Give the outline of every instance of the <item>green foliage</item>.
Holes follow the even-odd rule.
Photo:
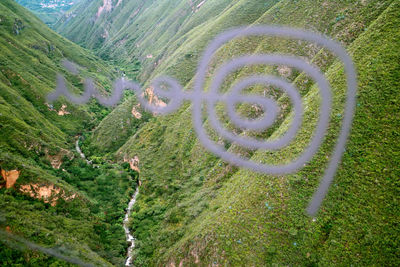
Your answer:
[[[94,130],[92,134],[85,143],[89,147],[85,150],[90,151],[89,155],[93,154],[97,154],[101,155],[107,152],[114,152],[120,148],[132,135],[138,131],[139,128],[151,118],[151,114],[143,110],[137,102],[134,97],[132,97],[125,101],[115,109],[107,116],[102,120]],[[133,109],[141,114],[140,118],[134,117],[132,113]]]
[[[54,207],[20,193],[15,189],[0,189],[1,207],[0,216],[5,218],[0,223],[2,229],[8,227],[19,234],[23,235],[28,241],[43,245],[54,247],[61,241],[71,247],[67,250],[73,253],[84,250],[87,245],[96,254],[87,259],[93,262],[106,260],[109,262],[118,265],[123,263],[126,252],[125,234],[122,228],[122,221],[129,198],[133,193],[137,183],[134,178],[136,174],[117,165],[107,163],[99,165],[95,168],[81,159],[70,160],[66,159],[58,170],[47,167],[42,163],[38,163],[48,174],[61,179],[56,186],[70,192],[66,195],[76,195],[72,200],[67,200],[62,197],[58,198],[57,203]],[[44,184],[38,181],[33,173],[31,174],[25,170],[24,176],[19,178],[18,183],[23,184],[29,181],[35,183]],[[42,255],[38,262],[49,264],[55,260],[51,257]],[[5,264],[15,256],[1,258],[0,263]],[[38,231],[48,234],[37,236]],[[22,254],[30,254],[29,249]],[[27,263],[35,265],[28,260]]]
[[[0,188],[0,230],[9,229],[14,234],[42,246],[49,248],[62,248],[67,255],[101,266],[124,264],[127,245],[122,225],[124,210],[136,185],[137,174],[101,159],[96,159],[96,168],[89,165],[72,152],[75,145],[75,136],[97,125],[111,110],[105,108],[94,101],[84,106],[77,106],[60,99],[54,103],[46,103],[46,95],[55,89],[55,73],[63,73],[66,77],[70,90],[76,93],[82,92],[84,76],[95,78],[100,91],[107,92],[118,71],[89,52],[54,33],[35,17],[13,1],[7,0],[0,2],[0,170],[19,170],[21,173],[14,188]],[[63,261],[42,253],[5,240],[2,235],[0,247],[0,265],[20,264],[34,266],[70,266]],[[57,205],[53,206],[40,200],[21,193],[20,188],[24,185],[53,186],[61,191],[58,195],[53,195],[51,199],[57,198]],[[64,57],[83,66],[81,74],[76,76],[67,73],[59,63]],[[61,165],[59,169],[55,169],[50,165],[51,157],[57,158]],[[67,113],[59,116],[62,106]],[[1,186],[5,185],[1,177]]]
[[[345,93],[343,73],[341,67],[329,53],[318,48],[305,48],[304,44],[270,38],[251,38],[232,42],[219,51],[210,69],[211,74],[221,64],[234,56],[254,52],[279,52],[295,54],[307,58],[326,72],[334,87],[335,101],[331,127],[319,154],[300,173],[276,178],[239,170],[223,163],[217,158],[207,153],[197,141],[191,126],[187,122],[191,120],[191,109],[186,105],[175,114],[149,120],[115,154],[140,157],[140,179],[142,183],[136,209],[131,221],[137,243],[135,262],[141,266],[176,264],[193,265],[198,259],[202,263],[234,266],[251,265],[287,265],[368,264],[389,265],[399,260],[392,248],[399,246],[391,236],[399,236],[393,224],[399,211],[386,208],[398,202],[396,190],[388,191],[386,185],[394,189],[399,187],[381,176],[378,170],[386,169],[388,176],[393,178],[396,162],[395,149],[387,147],[378,154],[393,161],[384,163],[376,160],[373,152],[367,159],[360,149],[345,157],[330,194],[315,222],[304,214],[305,208],[322,174],[337,136]],[[148,54],[154,55],[148,64],[143,59],[141,79],[145,81],[162,73],[171,74],[189,88],[201,50],[214,35],[223,29],[239,24],[275,23],[314,29],[336,38],[350,49],[360,72],[360,92],[373,93],[359,96],[359,105],[353,129],[353,133],[347,151],[351,151],[351,142],[367,145],[372,137],[365,125],[370,122],[372,114],[378,114],[387,108],[386,114],[396,114],[394,102],[382,97],[390,95],[399,74],[396,68],[398,59],[394,54],[398,49],[394,32],[398,27],[398,4],[390,1],[371,1],[361,4],[356,1],[313,3],[306,1],[284,1],[263,3],[263,8],[253,1],[238,1],[222,8],[215,19],[199,11],[182,23],[168,38],[168,43],[163,44],[162,37],[168,35],[154,34],[158,42],[139,33],[134,27],[152,28],[150,20],[152,12],[162,14],[154,7],[143,12],[128,25],[133,42],[115,48],[117,38],[96,48],[101,53],[112,47],[114,52],[126,49],[142,57]],[[258,161],[280,163],[296,158],[308,142],[316,121],[315,111],[319,108],[317,89],[304,74],[294,71],[287,78],[299,87],[307,107],[306,116],[310,118],[293,144],[281,152],[270,153],[242,151],[228,143],[223,144],[231,151],[244,154]],[[260,137],[275,138],[285,132],[292,116],[289,108],[273,128]],[[251,72],[278,72],[277,66],[270,68],[245,68],[228,77],[226,87],[235,83],[237,79]],[[388,133],[395,131],[396,125],[389,126],[374,116],[375,125],[384,129],[382,133],[388,138]],[[360,186],[352,180],[365,180],[364,170],[368,166],[370,182],[364,182],[365,193],[359,192]],[[203,10],[218,9],[215,1],[206,1]],[[286,106],[287,99],[279,94],[274,96],[282,106]],[[156,206],[164,207],[162,215],[152,215]],[[254,116],[248,108],[239,106],[239,111]],[[91,48],[90,36],[81,42]],[[376,110],[367,112],[370,106],[366,103],[375,103]],[[263,88],[254,87],[251,92],[261,93]],[[116,16],[117,12],[103,15],[105,18]],[[70,34],[71,38],[80,38],[79,34]],[[255,15],[241,19],[241,14]],[[374,74],[377,84],[370,82]],[[387,144],[394,142],[395,133]],[[148,40],[154,43],[142,46]],[[378,190],[374,183],[382,184]],[[196,21],[197,15],[201,17],[201,22]],[[386,196],[385,201],[377,196]],[[209,130],[207,120],[204,127]],[[388,62],[384,66],[378,62]],[[382,95],[374,95],[378,90]],[[364,203],[360,210],[359,202]],[[386,229],[385,223],[392,226]],[[210,135],[217,138],[211,130]],[[359,111],[364,104],[365,110]],[[162,9],[168,9],[167,3]],[[373,146],[372,152],[379,146]],[[124,35],[124,30],[117,33]],[[154,67],[154,62],[161,62]]]
[[[248,38],[231,42],[218,51],[209,69],[210,77],[222,63],[236,56],[255,52],[260,53],[280,52],[294,54],[304,58],[321,68],[332,85],[334,100],[330,127],[318,154],[296,174],[274,177],[232,167],[206,151],[198,141],[191,125],[191,110],[188,104],[172,115],[158,118],[144,113],[141,119],[132,118],[132,108],[138,104],[132,96],[114,110],[103,110],[93,102],[87,107],[75,107],[88,118],[71,121],[58,117],[44,108],[19,77],[2,65],[2,113],[15,112],[15,117],[1,116],[2,168],[13,169],[28,165],[18,183],[32,181],[36,177],[55,182],[82,197],[71,202],[61,201],[55,208],[25,197],[15,191],[1,189],[2,203],[11,203],[13,213],[26,212],[33,218],[28,222],[10,218],[28,238],[51,246],[59,235],[81,251],[79,244],[87,244],[96,255],[83,254],[93,262],[101,258],[113,263],[122,262],[124,244],[121,229],[123,210],[134,187],[127,177],[139,178],[123,160],[137,156],[140,160],[140,193],[130,219],[130,225],[137,240],[133,258],[136,266],[197,265],[246,266],[295,265],[305,266],[328,265],[399,265],[399,231],[397,225],[399,217],[399,129],[399,95],[396,90],[400,87],[399,50],[400,5],[398,1],[298,1],[207,0],[198,8],[202,1],[123,1],[109,12],[104,12],[96,19],[96,14],[103,1],[84,0],[66,14],[56,26],[57,30],[69,38],[93,50],[101,57],[121,67],[128,77],[139,78],[146,86],[150,79],[160,74],[169,74],[177,78],[186,88],[190,88],[201,52],[211,39],[222,30],[241,24],[281,24],[315,30],[336,38],[348,49],[358,69],[359,86],[356,113],[351,134],[342,162],[328,196],[316,218],[310,218],[304,212],[331,155],[340,127],[346,91],[342,66],[332,55],[320,47],[278,38]],[[220,143],[230,151],[266,163],[281,164],[295,159],[307,145],[318,118],[316,112],[320,105],[318,89],[306,74],[293,70],[284,77],[299,87],[305,107],[305,120],[299,134],[291,145],[281,151],[246,151],[228,142]],[[108,79],[98,73],[119,74],[85,51],[65,41],[53,50],[48,42],[32,50],[41,62],[52,62],[66,52],[88,70],[86,74],[94,76],[106,93],[110,88]],[[84,134],[83,149],[100,169],[89,168],[84,161],[65,159],[60,171],[51,170],[42,149],[32,151],[25,148],[23,141],[53,150],[72,144],[72,135],[83,130],[82,123],[95,129]],[[286,97],[270,88],[252,87],[249,92],[261,94],[265,92],[279,102],[283,116],[267,131],[254,136],[265,139],[278,138],[288,129],[292,114]],[[228,76],[221,90],[226,90],[240,78],[252,73],[280,74],[280,66],[242,68]],[[24,38],[29,28],[25,27],[18,36],[11,34],[15,18],[2,11],[0,29],[6,29],[6,39]],[[15,57],[22,51],[32,52],[18,42],[8,45],[5,40],[2,45],[8,52],[17,46]],[[25,114],[54,115],[54,123],[26,118]],[[249,106],[238,106],[238,113],[254,118],[259,114]],[[22,262],[21,253],[5,248],[1,255]],[[227,121],[221,105],[216,109],[221,120],[228,129],[240,131]],[[204,126],[214,141],[221,141],[205,119]],[[78,78],[67,77],[77,93],[82,88]],[[36,230],[44,221],[49,238],[43,238]],[[72,242],[68,232],[77,227],[79,242]],[[66,230],[59,230],[58,220],[68,221]],[[60,208],[54,221],[45,218]],[[119,168],[111,163],[116,159],[122,164]],[[15,96],[23,99],[15,105]],[[72,49],[59,51],[65,45]],[[16,211],[17,204],[25,209]],[[48,88],[42,82],[38,88]],[[101,70],[94,75],[95,66]],[[59,110],[62,102],[55,105]]]

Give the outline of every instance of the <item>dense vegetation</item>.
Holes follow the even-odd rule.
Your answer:
[[[93,24],[84,23],[93,19],[102,1],[80,3],[88,6],[83,13],[78,7],[70,12],[76,16],[68,21],[61,20],[56,27],[62,34],[86,47],[93,49],[102,57],[123,62],[138,58],[143,68],[138,78],[145,83],[160,74],[171,74],[189,89],[201,52],[211,38],[224,29],[237,25],[272,23],[306,28],[325,33],[337,39],[350,51],[359,72],[359,85],[356,116],[344,158],[328,197],[316,219],[304,215],[304,210],[321,176],[340,126],[345,91],[342,67],[334,57],[319,47],[269,38],[251,38],[230,43],[220,50],[210,69],[210,74],[222,63],[237,55],[255,52],[285,52],[305,57],[324,70],[333,87],[335,99],[329,132],[321,150],[311,162],[297,174],[275,178],[232,167],[205,151],[198,142],[189,122],[191,109],[187,105],[174,115],[150,120],[120,148],[116,155],[139,156],[142,185],[131,223],[137,240],[135,263],[140,266],[189,265],[197,264],[204,265],[256,266],[276,264],[281,265],[326,265],[330,264],[357,265],[399,265],[398,238],[399,232],[395,225],[399,217],[399,191],[397,166],[399,162],[397,143],[399,120],[394,117],[398,111],[396,90],[399,78],[399,23],[400,5],[397,1],[224,1],[209,0],[196,10],[201,1],[124,1],[118,6],[98,17]],[[315,124],[314,110],[319,106],[317,88],[306,75],[293,70],[286,77],[298,86],[307,105],[306,114],[310,119],[303,127],[300,136],[287,149],[274,153],[243,151],[226,143],[226,147],[238,153],[252,153],[252,159],[277,163],[294,158],[304,148]],[[269,72],[281,74],[279,66],[268,68],[258,67],[241,70],[228,78],[226,88],[250,72]],[[290,110],[286,110],[282,119],[263,138],[275,138],[283,133],[290,122]],[[241,111],[248,116],[253,110],[242,106]],[[276,95],[283,107],[287,100],[283,97]],[[262,92],[263,88],[252,88],[253,92]],[[109,136],[96,139],[108,142]],[[114,110],[123,114],[123,107]]]
[[[75,159],[71,161],[67,160],[61,165],[62,170],[53,170],[45,164],[40,164],[43,170],[71,186],[70,190],[77,193],[78,197],[71,201],[59,198],[54,206],[21,194],[13,189],[0,189],[2,226],[11,228],[13,233],[24,233],[24,238],[31,242],[53,248],[65,255],[82,259],[83,261],[92,262],[98,265],[106,265],[110,263],[117,265],[123,264],[126,253],[125,235],[121,225],[127,203],[136,186],[136,175],[125,164],[124,169],[114,164],[103,164],[96,169],[81,159]],[[46,255],[42,255],[34,251],[24,250],[20,252],[13,251],[3,246],[11,244],[1,244],[0,256],[2,265],[10,265],[18,263],[40,264],[49,265],[58,261]],[[97,257],[84,255],[88,249],[98,253]],[[28,180],[30,176],[26,175],[18,179]],[[34,258],[33,262],[27,259]],[[101,259],[106,259],[109,263]]]
[[[279,52],[297,55],[318,66],[331,84],[334,97],[329,130],[319,151],[313,159],[297,173],[275,177],[233,167],[205,150],[198,140],[191,124],[191,106],[187,103],[175,113],[164,117],[154,117],[141,109],[133,96],[127,95],[126,100],[112,111],[104,109],[93,102],[86,106],[67,105],[85,115],[75,120],[58,116],[44,108],[46,118],[54,118],[48,127],[62,136],[48,131],[32,132],[33,140],[54,144],[55,149],[72,147],[74,134],[82,132],[85,138],[82,147],[101,168],[93,169],[79,159],[65,160],[59,170],[55,170],[39,156],[24,149],[14,151],[19,136],[1,135],[0,142],[12,156],[0,161],[2,169],[13,159],[10,170],[32,161],[31,173],[48,173],[48,181],[58,181],[67,189],[80,195],[77,200],[63,202],[53,207],[9,189],[2,189],[0,196],[9,203],[28,207],[22,211],[41,216],[28,222],[12,218],[14,227],[28,223],[47,228],[50,236],[48,240],[37,232],[28,232],[24,225],[17,228],[30,240],[52,247],[55,230],[50,226],[60,220],[72,219],[67,230],[57,228],[57,234],[69,241],[71,255],[95,264],[105,260],[109,263],[120,264],[125,242],[120,229],[123,207],[135,185],[126,176],[137,177],[125,161],[137,158],[140,170],[140,193],[130,220],[131,229],[137,239],[134,254],[135,266],[252,266],[293,265],[297,266],[356,265],[399,266],[400,262],[398,222],[400,218],[399,200],[400,128],[399,112],[400,64],[400,1],[346,0],[341,1],[273,0],[264,1],[242,0],[110,1],[112,7],[104,9],[105,1],[82,0],[63,16],[55,27],[62,35],[91,50],[104,60],[118,66],[129,78],[136,79],[148,86],[151,79],[161,74],[173,75],[188,90],[192,88],[194,74],[202,52],[212,38],[223,30],[237,25],[278,24],[305,28],[324,33],[338,40],[348,51],[355,63],[358,73],[358,88],[355,118],[344,156],[328,195],[316,217],[311,219],[304,211],[329,161],[341,124],[346,91],[342,64],[335,56],[317,45],[277,38],[259,37],[240,39],[230,42],[217,52],[209,68],[208,83],[217,68],[234,57],[246,54]],[[226,90],[241,78],[253,73],[268,73],[283,76],[299,88],[305,107],[305,120],[297,137],[289,146],[279,151],[248,151],[219,138],[204,116],[204,126],[214,141],[221,143],[229,150],[260,162],[279,164],[295,159],[307,145],[317,122],[320,99],[318,88],[310,77],[298,70],[275,65],[242,68],[227,77],[222,90]],[[109,88],[109,79],[120,73],[107,66],[88,52],[60,38],[58,48],[68,46],[88,57],[69,56],[87,69],[85,75],[92,75],[106,92]],[[256,137],[274,139],[284,134],[291,122],[292,112],[286,96],[271,88],[255,85],[245,92],[267,94],[279,102],[282,115],[271,128]],[[26,30],[26,18],[9,18],[7,38],[20,38]],[[26,262],[27,256],[3,246],[0,251],[12,262]],[[245,134],[226,119],[225,109],[222,104],[218,109],[218,116],[228,129]],[[240,105],[237,110],[246,117],[258,117],[257,109],[248,105]],[[24,87],[15,82],[5,90],[22,94]],[[71,241],[67,233],[77,226],[79,242]],[[36,177],[25,171],[18,182]],[[40,259],[49,264],[56,260],[41,254]],[[120,189],[111,197],[103,195],[116,187]],[[71,85],[81,88],[81,84],[70,76]],[[133,117],[133,107],[142,114],[140,119]],[[30,97],[34,107],[39,107],[34,97]],[[50,222],[47,214],[58,214]],[[25,66],[21,61],[13,67]],[[0,218],[0,224],[6,226],[5,220]],[[103,247],[94,247],[101,240]],[[8,214],[18,213],[13,208]],[[105,177],[115,177],[111,182]]]
[[[88,106],[78,106],[67,103],[64,98],[52,103],[46,103],[46,95],[54,90],[56,72],[62,73],[66,76],[69,87],[78,94],[83,88],[83,77],[94,77],[101,92],[106,92],[111,86],[111,82],[119,72],[87,51],[54,33],[44,24],[26,10],[10,0],[0,2],[0,171],[19,170],[20,174],[15,185],[10,188],[5,188],[6,182],[0,178],[0,265],[60,266],[65,265],[63,261],[25,246],[23,240],[54,250],[63,255],[77,258],[98,265],[119,265],[124,262],[127,246],[122,225],[124,210],[136,186],[136,174],[130,170],[129,165],[114,164],[112,159],[96,162],[97,168],[89,165],[74,152],[76,136],[97,125],[111,110],[103,107],[93,101]],[[83,66],[80,75],[69,75],[60,63],[64,57]],[[39,190],[56,190],[47,203],[38,197]],[[7,238],[5,230],[18,239]]]

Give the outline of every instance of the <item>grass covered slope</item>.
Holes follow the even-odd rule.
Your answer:
[[[158,70],[160,64],[172,69],[176,64],[169,60],[180,62],[180,73],[185,76],[187,82],[193,74],[189,67],[185,69],[185,65],[196,64],[200,53],[207,43],[220,31],[236,25],[251,23],[277,2],[277,0],[259,1],[242,0],[238,1],[224,0],[208,0],[204,1],[196,0],[162,1],[158,0],[146,1],[119,1],[119,5],[113,1],[110,9],[101,9],[103,0],[91,1],[86,0],[79,3],[57,23],[55,29],[67,38],[84,46],[95,50],[103,58],[116,61],[128,66],[139,59],[143,67],[139,79],[144,82]],[[190,50],[183,47],[183,43],[187,43],[190,41]],[[181,53],[183,48],[185,53]]]
[[[398,241],[399,199],[398,169],[399,159],[397,142],[399,134],[398,106],[399,68],[399,19],[400,9],[398,1],[369,0],[365,1],[252,1],[248,0],[226,1],[217,0],[197,1],[121,1],[118,7],[114,0],[110,9],[101,9],[103,1],[89,1],[75,8],[56,28],[67,37],[95,51],[104,58],[116,61],[129,69],[140,59],[142,69],[139,78],[146,86],[152,78],[163,73],[177,78],[187,89],[191,88],[198,61],[208,42],[222,30],[238,25],[261,24],[277,24],[305,28],[326,34],[340,41],[347,49],[356,63],[359,79],[356,114],[352,132],[338,173],[318,216],[310,219],[304,211],[322,176],[328,162],[340,128],[346,91],[342,66],[333,55],[315,45],[276,38],[248,38],[231,42],[218,51],[210,66],[208,82],[218,66],[236,56],[255,52],[260,53],[282,52],[300,56],[321,68],[332,85],[334,101],[329,130],[319,151],[312,161],[296,174],[272,177],[232,167],[206,151],[198,142],[191,124],[191,110],[188,104],[170,116],[152,118],[137,131],[115,154],[120,160],[135,159],[139,162],[141,186],[138,200],[131,218],[131,226],[137,239],[134,259],[137,266],[193,266],[346,265],[399,265]],[[318,89],[310,78],[300,71],[280,66],[256,66],[241,69],[227,78],[222,90],[226,90],[241,78],[253,73],[268,73],[282,76],[298,87],[306,107],[306,119],[296,139],[286,148],[278,152],[246,151],[219,138],[205,118],[204,126],[214,141],[224,145],[226,149],[261,162],[278,164],[292,161],[303,151],[309,140],[318,118],[316,112],[320,106]],[[112,151],[132,133],[118,130],[130,116],[133,99],[113,111],[94,132],[91,138],[93,144],[103,143],[106,151]],[[271,95],[281,105],[282,115],[272,128],[258,136],[266,139],[273,139],[282,135],[290,125],[292,113],[285,96],[263,87],[251,87],[250,92]],[[258,111],[244,104],[238,109],[244,116],[255,117]],[[226,120],[223,107],[218,107],[219,117],[229,129],[243,133]]]
[[[115,76],[116,71],[93,55],[48,29],[44,24],[23,8],[11,1],[6,1],[1,3],[0,42],[1,48],[0,78],[1,117],[2,126],[1,137],[1,148],[7,152],[28,157],[45,152],[54,153],[61,149],[68,149],[72,147],[74,141],[73,136],[81,132],[87,127],[92,127],[104,116],[109,112],[101,106],[94,103],[88,106],[75,106],[61,99],[53,103],[47,103],[46,96],[56,88],[56,73],[62,73],[67,77],[68,85],[72,91],[79,93],[83,87],[83,77],[87,76],[97,78],[99,88],[104,91],[110,84],[110,79]],[[69,74],[62,66],[61,61],[64,57],[81,65],[86,66],[81,75],[76,76]],[[7,153],[2,153],[3,158]]]
[[[210,208],[199,217],[179,244],[167,251],[169,262],[192,264],[199,260],[203,263],[214,262],[218,264],[238,266],[251,265],[255,266],[276,264],[293,265],[384,265],[397,266],[400,261],[398,237],[399,233],[396,223],[399,218],[399,190],[397,166],[399,162],[397,143],[399,122],[395,117],[399,110],[397,105],[398,97],[396,93],[400,71],[398,64],[399,37],[398,28],[400,21],[398,3],[393,3],[348,48],[359,70],[359,92],[357,102],[357,110],[351,136],[339,171],[320,212],[316,218],[306,217],[304,210],[321,175],[321,166],[326,160],[329,142],[310,164],[297,174],[277,178],[257,175],[251,172],[243,171],[235,173],[210,202]],[[341,96],[345,91],[340,78],[342,70],[334,64],[327,72],[330,81],[334,81],[334,91]],[[315,87],[303,98],[312,110],[315,100]],[[259,152],[252,159],[267,160],[271,155]],[[332,139],[332,133],[337,122],[332,125],[328,140]],[[302,144],[299,139],[300,145],[296,145],[288,153],[293,153]]]
[[[148,85],[147,78],[152,77],[163,71],[176,77],[185,83],[191,81],[200,53],[211,39],[220,31],[236,25],[252,23],[277,1],[273,0],[263,3],[245,0],[235,2],[229,1],[211,0],[203,2],[200,6],[201,1],[192,1],[192,5],[186,1],[180,1],[176,3],[165,1],[121,1],[118,6],[114,2],[110,10],[102,9],[102,1],[83,1],[77,4],[65,18],[58,23],[57,30],[70,39],[86,47],[94,49],[99,56],[116,62],[123,69],[129,78],[137,79]],[[99,151],[108,151],[112,146],[114,151],[126,141],[127,137],[123,130],[118,131],[131,115],[131,110],[134,105],[132,101],[132,104],[119,107],[95,130],[93,146],[97,151],[96,144],[103,144]],[[134,120],[132,124],[142,123]],[[140,72],[139,76],[137,71],[140,66]],[[98,10],[103,10],[99,16]]]
[[[110,162],[99,165],[96,169],[89,165],[74,152],[76,136],[98,124],[100,120],[111,111],[93,102],[85,106],[76,106],[62,99],[52,103],[46,103],[46,96],[55,89],[56,73],[65,74],[70,91],[77,93],[82,91],[84,77],[91,77],[95,79],[100,90],[104,92],[108,90],[117,72],[114,68],[97,58],[92,54],[55,33],[28,11],[11,0],[3,0],[0,4],[0,173],[0,265],[9,266],[17,264],[35,266],[66,266],[65,262],[27,247],[20,241],[5,236],[4,231],[28,241],[39,245],[68,257],[72,257],[97,265],[118,265],[124,262],[127,244],[122,226],[123,213],[136,184],[130,179],[136,175],[125,166],[114,165]],[[79,75],[69,74],[60,63],[64,57],[84,67]],[[16,183],[8,188],[9,179],[18,172]]]
[[[218,52],[210,69],[210,77],[216,67],[233,57],[251,52],[278,52],[292,53],[306,58],[324,70],[333,87],[334,103],[329,131],[319,152],[301,171],[293,175],[272,177],[238,169],[227,164],[207,152],[198,142],[190,124],[191,110],[187,105],[174,114],[149,120],[117,153],[121,157],[139,157],[142,184],[135,212],[132,216],[131,222],[137,241],[135,263],[141,266],[207,265],[258,266],[275,264],[296,265],[350,265],[398,265],[399,261],[396,222],[399,218],[397,170],[398,160],[396,141],[398,134],[398,109],[395,90],[398,86],[399,3],[395,1],[351,1],[345,2],[325,1],[318,4],[307,1],[282,1],[272,4],[261,12],[259,5],[237,1],[219,13],[215,22],[209,21],[175,38],[181,42],[170,51],[154,69],[143,64],[143,78],[165,73],[176,77],[189,88],[200,52],[210,39],[215,25],[225,25],[218,30],[237,24],[280,24],[317,30],[338,39],[349,51],[356,63],[359,75],[359,85],[356,117],[345,154],[328,196],[316,218],[309,218],[304,212],[329,159],[340,126],[346,89],[342,66],[326,51],[317,47],[271,38],[238,40],[229,44]],[[228,78],[225,89],[250,72],[282,74],[300,88],[306,108],[306,120],[299,135],[289,147],[274,153],[244,151],[228,143],[224,144],[230,151],[249,156],[254,160],[278,164],[293,159],[305,148],[317,120],[315,112],[319,107],[318,88],[303,74],[293,69],[288,75],[281,66],[258,67],[241,70]],[[272,139],[282,135],[290,124],[291,112],[285,109],[284,115],[270,132],[266,132],[262,137]],[[245,5],[254,17],[241,20],[236,16]],[[276,95],[283,108],[287,102],[284,96]],[[247,115],[252,111],[242,107],[241,111]],[[262,93],[262,88],[252,88],[253,92]],[[210,131],[212,137],[221,142],[215,134]],[[238,18],[233,23],[230,18]],[[206,120],[205,127],[210,128]]]

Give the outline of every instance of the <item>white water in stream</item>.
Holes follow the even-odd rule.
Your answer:
[[[129,221],[129,217],[131,213],[132,208],[136,201],[137,196],[139,192],[139,187],[137,187],[135,192],[132,197],[128,205],[128,206],[123,223],[123,227],[125,231],[127,242],[129,242],[131,244],[129,248],[128,247],[128,251],[127,255],[128,255],[127,259],[125,263],[125,266],[131,266],[132,257],[132,253],[135,246],[135,239],[130,232],[129,229],[128,225]]]
[[[131,244],[130,245],[127,252],[127,258],[125,264],[125,266],[131,266],[132,262],[132,256],[133,250],[135,246],[135,239],[131,233],[130,232],[128,224],[129,224],[129,218],[134,204],[135,204],[137,196],[139,192],[139,187],[138,185],[134,194],[133,194],[131,199],[128,205],[123,222],[123,226],[125,233],[127,242]],[[81,150],[79,146],[79,142],[80,138],[76,141],[76,150],[83,159],[85,159],[88,164],[91,165],[92,163],[91,161],[87,160],[85,155]]]
[[[88,164],[91,165],[92,163],[91,161],[87,160],[85,155],[84,154],[81,150],[79,146],[79,142],[80,138],[78,138],[78,140],[76,142],[76,150],[79,154],[81,157],[81,158],[85,159]]]

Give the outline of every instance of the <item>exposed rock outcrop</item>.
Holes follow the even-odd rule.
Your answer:
[[[71,113],[66,110],[67,106],[68,105],[63,104],[59,111],[56,113],[60,116],[63,116],[69,114]]]
[[[139,160],[138,156],[134,156],[134,157],[129,159],[129,158],[124,157],[124,162],[128,162],[130,166],[131,169],[137,171],[139,173],[140,173],[139,164]]]
[[[99,18],[100,16],[104,11],[109,12],[112,10],[112,0],[103,0],[103,5],[99,7],[98,12],[97,10],[96,18]]]
[[[7,171],[2,169],[1,171],[1,175],[2,177],[6,182],[6,188],[10,188],[13,187],[19,177],[20,173],[20,171],[18,170],[13,170]]]
[[[48,108],[48,110],[52,111],[56,111],[59,116],[65,116],[63,115],[72,114],[66,110],[67,106],[66,104],[63,104],[60,109],[58,112],[55,108],[54,108],[52,104],[46,103],[45,104]]]
[[[140,108],[140,103],[138,104],[134,106],[133,105],[132,112],[131,110],[133,116],[137,119],[141,119],[142,118],[142,114],[137,110]]]
[[[162,100],[158,98],[158,96],[154,94],[154,88],[152,87],[147,87],[145,91],[145,96],[149,97],[148,98],[149,103],[159,107],[165,107],[166,105],[166,103],[162,101]]]
[[[23,193],[27,194],[33,198],[41,199],[42,201],[46,203],[50,203],[51,206],[55,206],[57,202],[57,201],[60,197],[67,201],[75,198],[77,194],[73,194],[69,196],[61,189],[53,185],[28,184],[20,186],[19,190]]]

